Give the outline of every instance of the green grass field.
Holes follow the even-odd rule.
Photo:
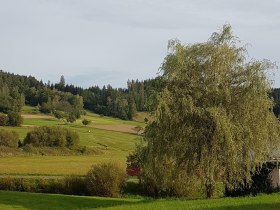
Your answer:
[[[70,124],[66,124],[62,121],[46,115],[36,114],[34,108],[25,106],[23,110],[25,117],[24,122],[22,127],[3,127],[0,129],[13,130],[20,134],[19,135],[22,141],[26,134],[35,127],[47,125],[56,126],[62,126],[76,131],[80,135],[80,145],[97,149],[101,153],[94,155],[58,156],[27,155],[25,156],[10,156],[0,157],[0,176],[39,177],[52,177],[63,176],[71,174],[84,175],[93,164],[110,161],[120,163],[125,167],[126,156],[135,148],[135,144],[140,141],[140,137],[130,130],[136,126],[144,127],[145,125],[142,121],[147,115],[141,112],[137,117],[136,121],[125,121],[108,117],[101,117],[93,113],[89,112],[74,123]],[[239,209],[250,210],[280,210],[280,194],[264,195],[260,195],[256,197],[230,198],[225,198],[206,200],[196,200],[162,199],[157,200],[142,198],[118,198],[118,199],[94,197],[73,196],[49,194],[41,194],[0,191],[0,209],[7,210],[15,209],[20,210],[32,210],[43,209],[41,210],[55,209],[59,210],[66,209],[72,210],[77,209],[110,209],[114,210],[145,209],[149,210],[182,209],[197,209],[227,210],[231,209],[235,210]],[[83,126],[81,120],[85,118],[91,120],[92,124],[88,126]]]
[[[106,198],[94,197],[74,196],[47,194],[40,194],[16,192],[8,192],[0,191],[0,209],[7,210],[49,210],[53,209],[58,210],[73,210],[82,209],[86,210],[95,209],[122,210],[140,210],[144,209],[149,210],[179,210],[183,209],[190,210],[201,210],[205,209],[216,210],[280,210],[280,194],[264,195],[260,195],[255,197],[225,198],[205,200],[183,200],[175,199],[177,200],[168,199],[170,200],[163,199],[157,200],[140,198],[136,199],[126,198]]]
[[[101,117],[89,111],[86,116],[83,116],[75,122],[73,123],[66,124],[62,121],[49,116],[40,115],[33,114],[34,110],[34,107],[25,106],[22,113],[29,116],[25,118],[22,127],[1,127],[1,129],[17,131],[22,141],[26,134],[36,126],[42,126],[46,125],[55,126],[62,126],[76,131],[80,137],[80,145],[98,149],[103,154],[94,155],[72,156],[14,156],[0,157],[0,175],[7,175],[11,174],[24,175],[30,175],[34,174],[39,175],[56,175],[79,174],[83,174],[89,169],[91,165],[102,162],[113,161],[118,162],[125,167],[126,156],[135,148],[135,144],[139,141],[140,137],[135,134],[128,132],[124,132],[114,131],[114,129],[124,128],[124,130],[132,128],[136,126],[140,126],[144,127],[144,123],[133,121],[128,121],[107,117]],[[90,119],[92,123],[87,127],[82,125],[82,118]],[[101,126],[101,128],[94,128],[94,126]],[[102,129],[102,126],[107,126],[106,129]]]
[[[0,157],[0,165],[1,171],[0,175],[54,175],[71,175],[69,174],[84,175],[88,171],[93,164],[104,162],[117,162],[121,164],[125,167],[125,162],[126,160],[122,152],[121,154],[115,153],[108,153],[100,155],[94,155],[72,156],[32,156],[20,157],[22,156],[14,157]]]

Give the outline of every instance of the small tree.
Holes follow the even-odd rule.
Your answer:
[[[0,126],[4,126],[8,124],[8,119],[7,115],[0,113]]]
[[[63,90],[65,87],[65,77],[62,75],[60,78],[60,80],[58,84],[58,86],[59,90]]]
[[[23,123],[23,119],[20,113],[18,112],[9,111],[8,114],[8,124],[12,126],[19,126]]]
[[[76,121],[76,116],[72,113],[68,113],[67,117],[66,118],[67,122],[68,122],[72,123]]]
[[[62,111],[58,111],[56,109],[53,113],[53,114],[55,117],[56,118],[60,120],[65,118],[66,117],[66,113]]]
[[[91,121],[87,119],[83,119],[82,124],[85,126],[89,125],[91,122]]]

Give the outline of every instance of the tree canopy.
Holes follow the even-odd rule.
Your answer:
[[[239,47],[237,38],[232,35],[231,25],[224,25],[220,32],[213,33],[209,40],[203,43],[189,44],[185,45],[176,40],[169,41],[169,52],[162,65],[162,72],[167,84],[160,96],[155,115],[155,120],[147,126],[145,134],[146,143],[138,152],[140,156],[140,163],[142,170],[142,184],[154,195],[161,194],[186,195],[191,184],[196,180],[205,186],[205,194],[208,198],[214,194],[216,182],[222,182],[229,188],[234,188],[240,185],[250,183],[251,175],[255,172],[256,168],[271,158],[272,152],[279,144],[279,124],[272,111],[273,107],[273,101],[270,97],[271,85],[264,72],[274,67],[272,63],[268,61],[248,60],[245,47]]]
[[[51,84],[50,81],[46,84],[30,76],[22,76],[0,70],[0,112],[16,111],[19,112],[22,106],[25,104],[33,106],[38,106],[39,110],[44,113],[53,113],[56,117],[65,119],[68,121],[72,121],[84,112],[83,108],[94,112],[101,115],[116,117],[127,120],[127,119],[132,120],[137,111],[146,111],[154,107],[152,102],[155,95],[164,85],[161,77],[159,77],[142,81],[136,80],[128,80],[127,84],[127,88],[114,88],[110,85],[104,86],[101,88],[97,86],[93,86],[85,89],[81,87],[66,84],[64,76],[61,76],[60,81],[55,84]]]

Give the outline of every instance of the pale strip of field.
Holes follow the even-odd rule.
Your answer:
[[[137,134],[137,131],[135,130],[135,126],[127,125],[95,125],[91,126],[91,127],[104,130],[113,131],[124,132],[126,133]]]
[[[31,114],[22,114],[22,117],[25,119],[48,119],[55,118],[52,116],[40,114],[35,114],[37,115]]]
[[[15,178],[30,179],[43,179],[41,178],[46,179],[62,179],[66,177],[67,176],[57,175],[27,175],[13,174],[5,175],[1,174],[3,175],[0,174],[0,178],[7,178],[7,177],[11,178]]]
[[[26,125],[22,124],[21,127],[26,128],[34,128],[39,126],[31,125]]]

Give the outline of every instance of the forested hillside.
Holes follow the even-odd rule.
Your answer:
[[[164,79],[160,77],[143,81],[133,80],[127,82],[127,88],[114,88],[110,85],[104,86],[101,88],[97,86],[93,86],[86,89],[65,83],[64,75],[60,77],[60,82],[53,84],[49,82],[46,84],[31,76],[23,76],[1,71],[0,72],[0,112],[6,113],[10,110],[20,111],[23,104],[38,106],[38,110],[44,113],[52,113],[59,118],[65,118],[70,122],[80,117],[83,112],[83,108],[93,111],[101,115],[111,116],[123,119],[132,119],[134,115],[137,111],[144,111],[153,110],[154,105],[157,94],[164,86]]]

